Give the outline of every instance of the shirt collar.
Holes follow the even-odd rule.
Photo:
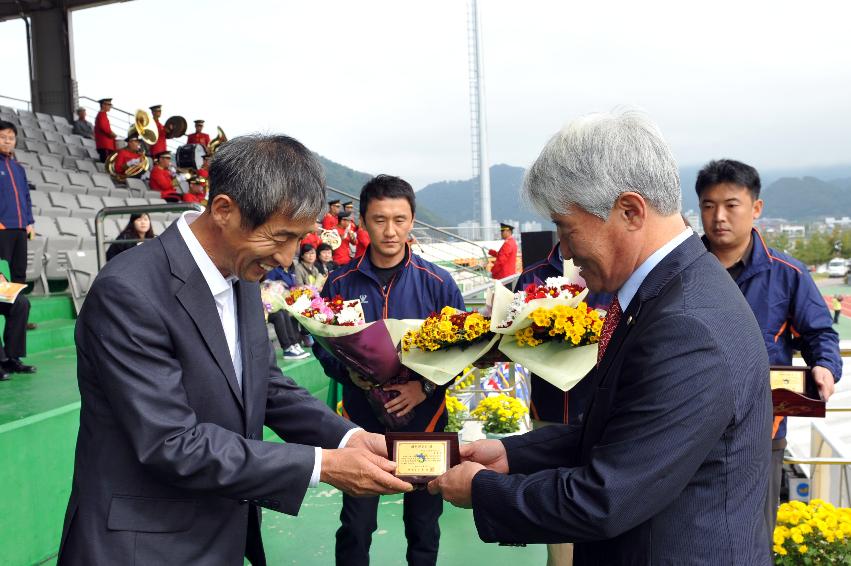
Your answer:
[[[689,237],[692,235],[693,231],[689,226],[686,229],[656,251],[650,256],[639,266],[622,286],[617,293],[618,300],[621,306],[622,311],[625,312],[647,275],[672,251]]]
[[[231,276],[225,278],[214,264],[190,228],[190,224],[194,222],[201,214],[201,212],[195,211],[187,211],[180,216],[177,222],[177,227],[189,250],[195,262],[199,268],[210,289],[211,293],[215,296],[230,291],[237,277]]]

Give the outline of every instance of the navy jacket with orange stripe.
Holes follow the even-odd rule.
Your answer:
[[[839,337],[832,325],[832,318],[825,301],[805,265],[792,257],[767,246],[758,231],[754,229],[752,234],[753,242],[751,257],[736,281],[752,310],[761,329],[771,365],[792,365],[793,350],[799,350],[808,366],[818,365],[830,370],[836,380],[840,379],[842,371],[842,361],[839,348]],[[786,423],[784,418],[773,438],[784,438],[786,434]],[[708,247],[708,241],[704,235],[703,242]]]
[[[543,421],[563,423],[574,423],[582,417],[590,392],[586,390],[590,380],[584,379],[568,392],[564,392],[533,373],[531,379],[531,412],[534,419]],[[535,263],[523,270],[515,285],[515,291],[520,290],[537,279],[543,282],[548,278],[563,275],[563,263],[556,244],[545,259]],[[587,304],[593,308],[607,310],[612,300],[611,293],[590,293],[586,298]]]
[[[360,299],[367,322],[385,318],[402,319],[410,318],[422,319],[446,306],[465,310],[464,301],[456,284],[447,271],[413,254],[408,246],[407,259],[402,267],[384,289],[373,270],[369,247],[364,255],[333,271],[322,290],[322,296],[329,297],[339,295],[346,299]],[[385,428],[376,418],[368,404],[365,393],[351,382],[345,367],[319,346],[314,346],[314,352],[329,376],[343,384],[343,405],[347,416],[358,425],[371,432],[384,432]],[[443,430],[447,421],[445,406],[445,390],[449,385],[437,388],[433,395],[415,408],[415,416],[409,424],[399,430],[406,431]]]
[[[29,225],[34,223],[30,196],[25,169],[13,158],[0,154],[0,229],[24,229]]]

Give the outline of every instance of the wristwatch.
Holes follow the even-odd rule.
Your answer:
[[[431,397],[435,391],[437,386],[433,383],[425,379],[421,381],[421,385],[423,392],[427,398],[431,398]]]

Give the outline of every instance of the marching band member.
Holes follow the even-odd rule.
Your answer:
[[[203,164],[201,168],[197,170],[197,174],[202,177],[209,179],[209,169],[210,155],[206,153],[203,159]]]
[[[338,215],[341,209],[340,200],[335,199],[328,202],[328,211],[323,218],[322,225],[323,229],[328,230],[335,228],[338,223]]]
[[[355,233],[352,229],[352,216],[342,212],[339,215],[339,222],[335,229],[339,233],[341,241],[340,246],[335,249],[333,253],[333,261],[339,265],[346,265],[352,258],[352,253],[350,248],[350,244],[355,242]]]
[[[180,196],[177,192],[174,185],[174,178],[170,169],[172,157],[171,152],[165,151],[156,155],[156,163],[151,172],[149,183],[150,189],[159,191],[162,199],[172,202],[179,202]]]
[[[97,151],[100,157],[100,161],[105,163],[110,154],[116,151],[115,141],[118,136],[112,131],[107,113],[112,107],[112,98],[99,99],[100,110],[96,116],[94,134]]]
[[[194,121],[195,127],[195,133],[189,135],[187,139],[187,144],[197,144],[201,145],[206,149],[211,140],[209,135],[203,132],[203,129],[205,121],[200,119]]]
[[[120,176],[126,176],[137,177],[141,175],[142,171],[132,175],[127,175],[126,172],[130,167],[140,164],[142,159],[147,159],[141,148],[141,141],[137,132],[133,131],[125,140],[128,147],[118,150],[118,154],[115,160],[115,172]]]
[[[151,113],[157,129],[158,135],[157,142],[152,145],[149,149],[150,155],[155,156],[167,150],[166,141],[166,134],[164,126],[160,123],[161,109],[161,105],[155,105],[150,107]]]
[[[489,255],[497,257],[491,270],[493,279],[501,279],[513,275],[516,271],[517,249],[517,244],[513,237],[513,226],[504,223],[500,225],[500,233],[501,237],[504,241],[498,252],[493,250],[488,250]]]
[[[194,174],[189,180],[189,191],[183,194],[182,197],[183,202],[206,204],[207,190],[207,180],[203,177]]]

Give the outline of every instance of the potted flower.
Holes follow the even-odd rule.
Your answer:
[[[777,525],[773,534],[773,551],[775,564],[792,566],[818,564],[847,564],[851,551],[851,508],[838,508],[819,499],[814,499],[808,504],[798,501],[781,504],[777,514]]]
[[[446,397],[446,408],[448,415],[448,420],[444,431],[451,432],[459,432],[462,430],[465,421],[469,415],[466,406],[457,398],[447,392]]]
[[[481,401],[471,414],[475,418],[483,423],[482,428],[488,438],[500,438],[518,433],[520,428],[520,422],[528,412],[527,407],[519,400],[504,394],[487,397]]]

